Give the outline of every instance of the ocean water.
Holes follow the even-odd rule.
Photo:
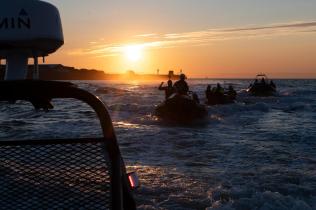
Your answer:
[[[253,209],[264,210],[277,209],[307,210],[316,209],[316,80],[275,80],[279,91],[277,96],[264,98],[248,96],[245,90],[251,81],[247,80],[189,80],[190,88],[198,93],[201,101],[205,101],[204,92],[207,84],[225,83],[233,84],[238,93],[237,103],[233,104],[208,107],[209,115],[206,123],[193,126],[181,126],[166,124],[152,115],[155,108],[164,98],[164,93],[156,89],[160,82],[145,82],[73,81],[80,87],[96,94],[107,106],[111,114],[123,157],[126,163],[128,171],[137,171],[142,185],[135,193],[138,209],[233,209],[242,210]],[[53,100],[55,109],[47,113],[34,111],[28,102],[21,102],[14,105],[0,104],[0,139],[52,138],[69,137],[88,137],[101,135],[101,130],[95,115],[88,106],[73,100]],[[106,88],[106,93],[95,92],[99,88]]]

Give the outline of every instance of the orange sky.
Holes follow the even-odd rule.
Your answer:
[[[117,12],[115,17],[103,17],[102,14],[93,13],[92,17],[85,15],[77,19],[77,12],[81,13],[80,9],[76,12],[61,3],[52,1],[60,10],[64,25],[65,45],[56,53],[47,58],[48,63],[59,63],[80,68],[91,68],[103,70],[108,73],[124,72],[130,68],[138,73],[155,73],[158,68],[162,74],[171,69],[178,73],[181,69],[191,77],[214,77],[243,78],[248,77],[252,78],[258,73],[263,72],[274,78],[316,78],[316,21],[310,16],[305,18],[288,16],[284,17],[276,15],[270,19],[262,20],[261,15],[254,15],[255,19],[251,23],[246,19],[237,23],[209,23],[202,16],[200,20],[194,20],[196,24],[179,20],[179,26],[173,23],[175,27],[170,26],[168,22],[156,20],[156,28],[151,24],[144,22],[140,13],[138,19],[133,21],[126,13]],[[115,24],[108,20],[114,21],[121,15],[125,22]],[[129,46],[134,46],[132,52],[128,52]],[[218,20],[225,22],[221,19],[227,18],[218,16]],[[98,17],[94,23],[94,16]],[[180,14],[174,14],[176,18]],[[172,12],[169,17],[173,17]],[[239,17],[237,13],[235,18]]]

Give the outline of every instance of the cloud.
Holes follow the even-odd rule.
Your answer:
[[[67,55],[72,56],[84,55],[85,53],[85,49],[79,48],[75,49],[67,50],[66,53]]]
[[[152,33],[148,33],[150,34],[144,34],[136,35],[136,37],[153,37],[157,35],[158,34]]]
[[[239,31],[257,31],[269,29],[280,29],[289,28],[287,29],[303,28],[316,27],[316,21],[313,21],[309,22],[299,22],[293,23],[281,24],[277,24],[268,26],[254,27],[238,28],[222,30],[225,31],[230,31],[234,32]]]
[[[127,43],[98,44],[101,42],[89,42],[93,45],[88,49],[83,50],[81,49],[72,54],[78,54],[90,55],[99,57],[116,56],[122,54],[127,46],[132,45],[136,45],[144,49],[152,49],[171,48],[185,46],[198,46],[209,45],[215,42],[228,40],[232,40],[250,38],[259,38],[292,35],[304,33],[316,33],[316,21],[311,21],[309,22],[297,22],[278,24],[258,26],[241,27],[233,28],[225,28],[211,29],[179,33],[160,34],[154,33],[143,34],[135,35],[135,40],[133,44]]]
[[[211,40],[218,41],[216,40],[238,39],[244,37],[250,37],[248,36],[255,37],[270,36],[289,35],[299,33],[316,30],[316,20],[311,22],[300,22],[283,24],[279,24],[264,26],[260,26],[252,27],[254,26],[246,27],[235,28],[213,29],[182,33],[165,34],[163,38],[168,39],[181,39],[188,38],[193,40]],[[302,31],[303,28],[306,31]]]

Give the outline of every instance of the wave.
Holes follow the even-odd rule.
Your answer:
[[[310,210],[315,209],[316,205],[316,197],[312,197],[309,202],[300,199],[295,196],[287,195],[283,195],[278,192],[274,192],[268,191],[261,192],[249,191],[250,190],[243,191],[240,189],[232,189],[230,192],[220,189],[211,192],[213,200],[212,206],[205,209],[208,210],[214,209],[223,210],[234,210],[257,209],[264,210],[268,209],[289,210],[289,209],[294,210]]]
[[[134,103],[129,104],[129,103],[121,103],[117,104],[114,104],[107,107],[112,111],[119,112],[129,112],[132,114],[139,114],[143,115],[150,114],[152,111],[154,107],[151,105],[142,105]]]
[[[316,101],[315,81],[279,81],[279,95],[265,98],[249,96],[244,90],[240,91],[236,103],[226,105],[208,106],[209,116],[205,126],[171,126],[158,120],[153,114],[156,105],[165,99],[163,92],[157,90],[156,84],[119,84],[100,81],[82,84],[78,82],[79,86],[93,92],[99,88],[106,88],[106,92],[97,94],[107,105],[110,112],[123,156],[130,169],[138,172],[142,185],[135,193],[139,209],[235,209],[239,210],[252,209],[264,210],[269,209],[316,209],[315,149]],[[21,105],[1,105],[0,138],[39,138],[99,136],[102,132],[93,112],[88,107],[70,100],[53,100],[55,108],[47,113],[34,111],[33,107],[28,103]],[[197,90],[201,100],[205,99],[204,94],[205,85],[210,81],[195,81],[191,88]],[[248,86],[249,81],[234,81],[239,90]]]

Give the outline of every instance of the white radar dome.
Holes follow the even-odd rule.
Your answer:
[[[34,63],[37,67],[37,57],[43,57],[54,52],[63,45],[64,41],[60,16],[57,8],[49,3],[38,0],[2,0],[0,10],[0,59],[6,59],[6,79],[24,79],[26,76],[28,58],[34,58]]]

